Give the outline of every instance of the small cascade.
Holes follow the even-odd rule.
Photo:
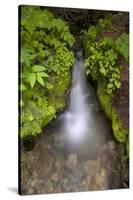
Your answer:
[[[96,157],[99,152],[99,150],[106,142],[108,137],[112,131],[107,119],[103,115],[100,110],[100,106],[95,94],[93,87],[87,82],[85,72],[84,65],[83,53],[81,48],[76,54],[76,59],[75,63],[73,67],[72,76],[72,88],[71,88],[69,105],[67,111],[65,111],[63,115],[60,116],[61,122],[60,134],[59,135],[58,142],[64,143],[65,149],[68,151],[73,151],[82,156],[83,158],[86,154],[89,157]]]

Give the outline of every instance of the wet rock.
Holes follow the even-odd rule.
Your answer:
[[[66,188],[68,184],[68,182],[69,182],[67,178],[66,177],[63,181],[62,185],[64,192]]]
[[[116,145],[114,141],[112,140],[108,142],[108,148],[111,150],[115,150],[116,149]]]
[[[72,153],[68,155],[68,158],[66,162],[66,165],[68,169],[73,171],[77,165],[78,161],[77,154]]]
[[[52,147],[49,143],[46,147],[46,149],[52,149]]]
[[[60,184],[59,183],[56,187],[55,191],[56,193],[60,193],[63,192],[62,188]]]
[[[87,160],[89,161],[85,162],[84,167],[85,172],[89,174],[90,176],[94,176],[95,173],[98,167],[98,163],[97,160]]]
[[[56,169],[54,170],[60,171],[60,174],[63,170],[65,165],[65,160],[63,156],[64,155],[60,155],[60,153],[56,159],[54,168]]]
[[[59,174],[57,172],[53,172],[55,173],[52,173],[51,177],[50,177],[53,182],[58,182],[59,180]]]
[[[63,146],[64,148],[64,135],[62,134],[55,134],[54,137],[54,147],[58,149],[62,148]]]
[[[34,189],[32,188],[30,188],[27,192],[28,195],[34,194]]]
[[[49,181],[46,187],[47,192],[50,193],[54,192],[54,187],[52,182],[50,181]]]
[[[81,186],[83,191],[88,191],[89,187],[90,179],[89,181],[85,178],[83,179],[81,184],[83,185]]]
[[[32,188],[33,187],[36,185],[36,180],[33,180],[33,182],[32,180],[30,184]]]
[[[48,150],[44,149],[42,152],[40,148],[40,152],[38,152],[38,157],[37,161],[34,166],[35,167],[38,174],[39,179],[40,178],[44,178],[44,179],[48,177],[49,177],[53,170],[54,162],[55,158],[50,154]]]
[[[108,178],[106,169],[102,169],[100,173],[96,173],[95,178],[96,184],[97,184],[99,189],[108,189]]]

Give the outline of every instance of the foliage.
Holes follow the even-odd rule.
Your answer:
[[[68,24],[64,21],[58,18],[55,18],[53,14],[46,9],[41,10],[39,7],[33,6],[21,6],[21,14],[20,25],[21,33],[20,37],[21,41],[20,62],[21,72],[21,82],[20,86],[21,96],[20,104],[21,108],[21,128],[20,133],[21,137],[25,137],[29,135],[35,135],[41,132],[43,126],[47,124],[56,116],[56,112],[64,107],[65,104],[63,96],[69,84],[70,78],[70,69],[74,61],[74,55],[69,49],[73,44],[75,40],[73,36],[70,33]]]
[[[123,55],[126,60],[128,61],[129,55],[129,38],[128,34],[124,33],[116,40],[115,44],[116,48],[118,51],[119,52]]]
[[[112,122],[112,127],[115,137],[118,141],[123,143],[126,147],[126,155],[128,159],[129,151],[128,130],[124,127],[119,115],[116,109],[112,104],[113,93],[116,89],[121,87],[120,74],[122,68],[119,64],[119,59],[122,55],[124,59],[128,60],[129,54],[128,45],[128,40],[129,35],[124,33],[119,34],[113,38],[113,33],[111,36],[107,34],[110,30],[115,32],[115,36],[118,30],[117,31],[115,26],[114,28],[111,19],[106,18],[99,21],[99,23],[95,26],[90,26],[88,30],[84,32],[83,39],[86,59],[85,62],[85,66],[87,75],[92,77],[93,80],[97,82],[97,94],[100,101],[101,105],[107,116]]]
[[[107,84],[107,92],[108,94],[112,94],[112,92],[121,86],[120,77],[121,66],[118,63],[118,58],[119,54],[122,54],[127,60],[128,56],[128,34],[122,34],[118,39],[114,40],[108,36],[104,36],[104,30],[107,26],[111,25],[111,23],[110,19],[102,19],[104,20],[100,20],[97,26],[91,26],[84,34],[84,40],[86,51],[86,58],[85,63],[86,71],[87,75],[92,74],[94,79],[101,77]],[[100,39],[96,38],[100,37]]]

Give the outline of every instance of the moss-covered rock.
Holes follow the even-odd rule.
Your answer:
[[[98,85],[97,94],[100,101],[102,107],[105,112],[106,116],[112,121],[112,126],[114,134],[114,135],[119,142],[125,142],[126,140],[126,138],[128,134],[128,130],[124,127],[116,109],[112,104],[112,101],[113,95],[111,95],[107,94],[105,84],[101,82]]]

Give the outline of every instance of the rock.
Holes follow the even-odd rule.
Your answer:
[[[116,149],[116,145],[114,141],[112,140],[108,142],[108,148],[111,150],[115,150]]]
[[[35,179],[36,180],[32,180],[30,184],[32,186],[30,187],[34,187],[37,183],[37,180]]]
[[[60,184],[58,184],[55,190],[56,193],[61,193],[62,191],[63,193],[62,188]]]
[[[98,187],[98,189],[103,189],[101,190],[108,189],[108,178],[106,169],[102,169],[100,173],[96,173],[95,178],[96,183]]]
[[[89,174],[90,176],[94,176],[94,174],[95,174],[98,167],[98,162],[95,160],[87,160],[89,161],[85,162],[84,167],[85,172]]]
[[[58,155],[57,159],[56,157],[55,166],[54,167],[56,171],[60,171],[60,174],[63,170],[65,165],[65,160],[63,156],[64,155]]]
[[[47,192],[50,193],[54,192],[54,187],[51,181],[50,180],[46,187]]]
[[[54,137],[54,147],[58,149],[62,148],[63,146],[64,148],[64,135],[62,134],[55,134]]]
[[[46,147],[46,149],[52,149],[52,147],[49,143]]]
[[[78,160],[77,155],[77,154],[72,153],[68,155],[68,160],[67,158],[66,164],[67,168],[73,171],[77,165]]]
[[[38,178],[41,179],[39,178],[43,179],[42,178],[44,179],[48,177],[49,177],[53,170],[54,162],[55,158],[51,155],[49,151],[45,149],[41,151],[41,148],[39,153],[38,151],[38,158],[34,166],[35,167],[38,174]]]
[[[64,192],[65,192],[67,187],[68,187],[69,183],[69,181],[66,177],[63,181],[62,186]]]
[[[53,182],[58,182],[59,180],[59,174],[57,172],[53,172],[55,173],[52,173],[51,177],[50,177]]]
[[[33,194],[34,194],[34,189],[32,188],[30,188],[27,192],[28,195]]]

